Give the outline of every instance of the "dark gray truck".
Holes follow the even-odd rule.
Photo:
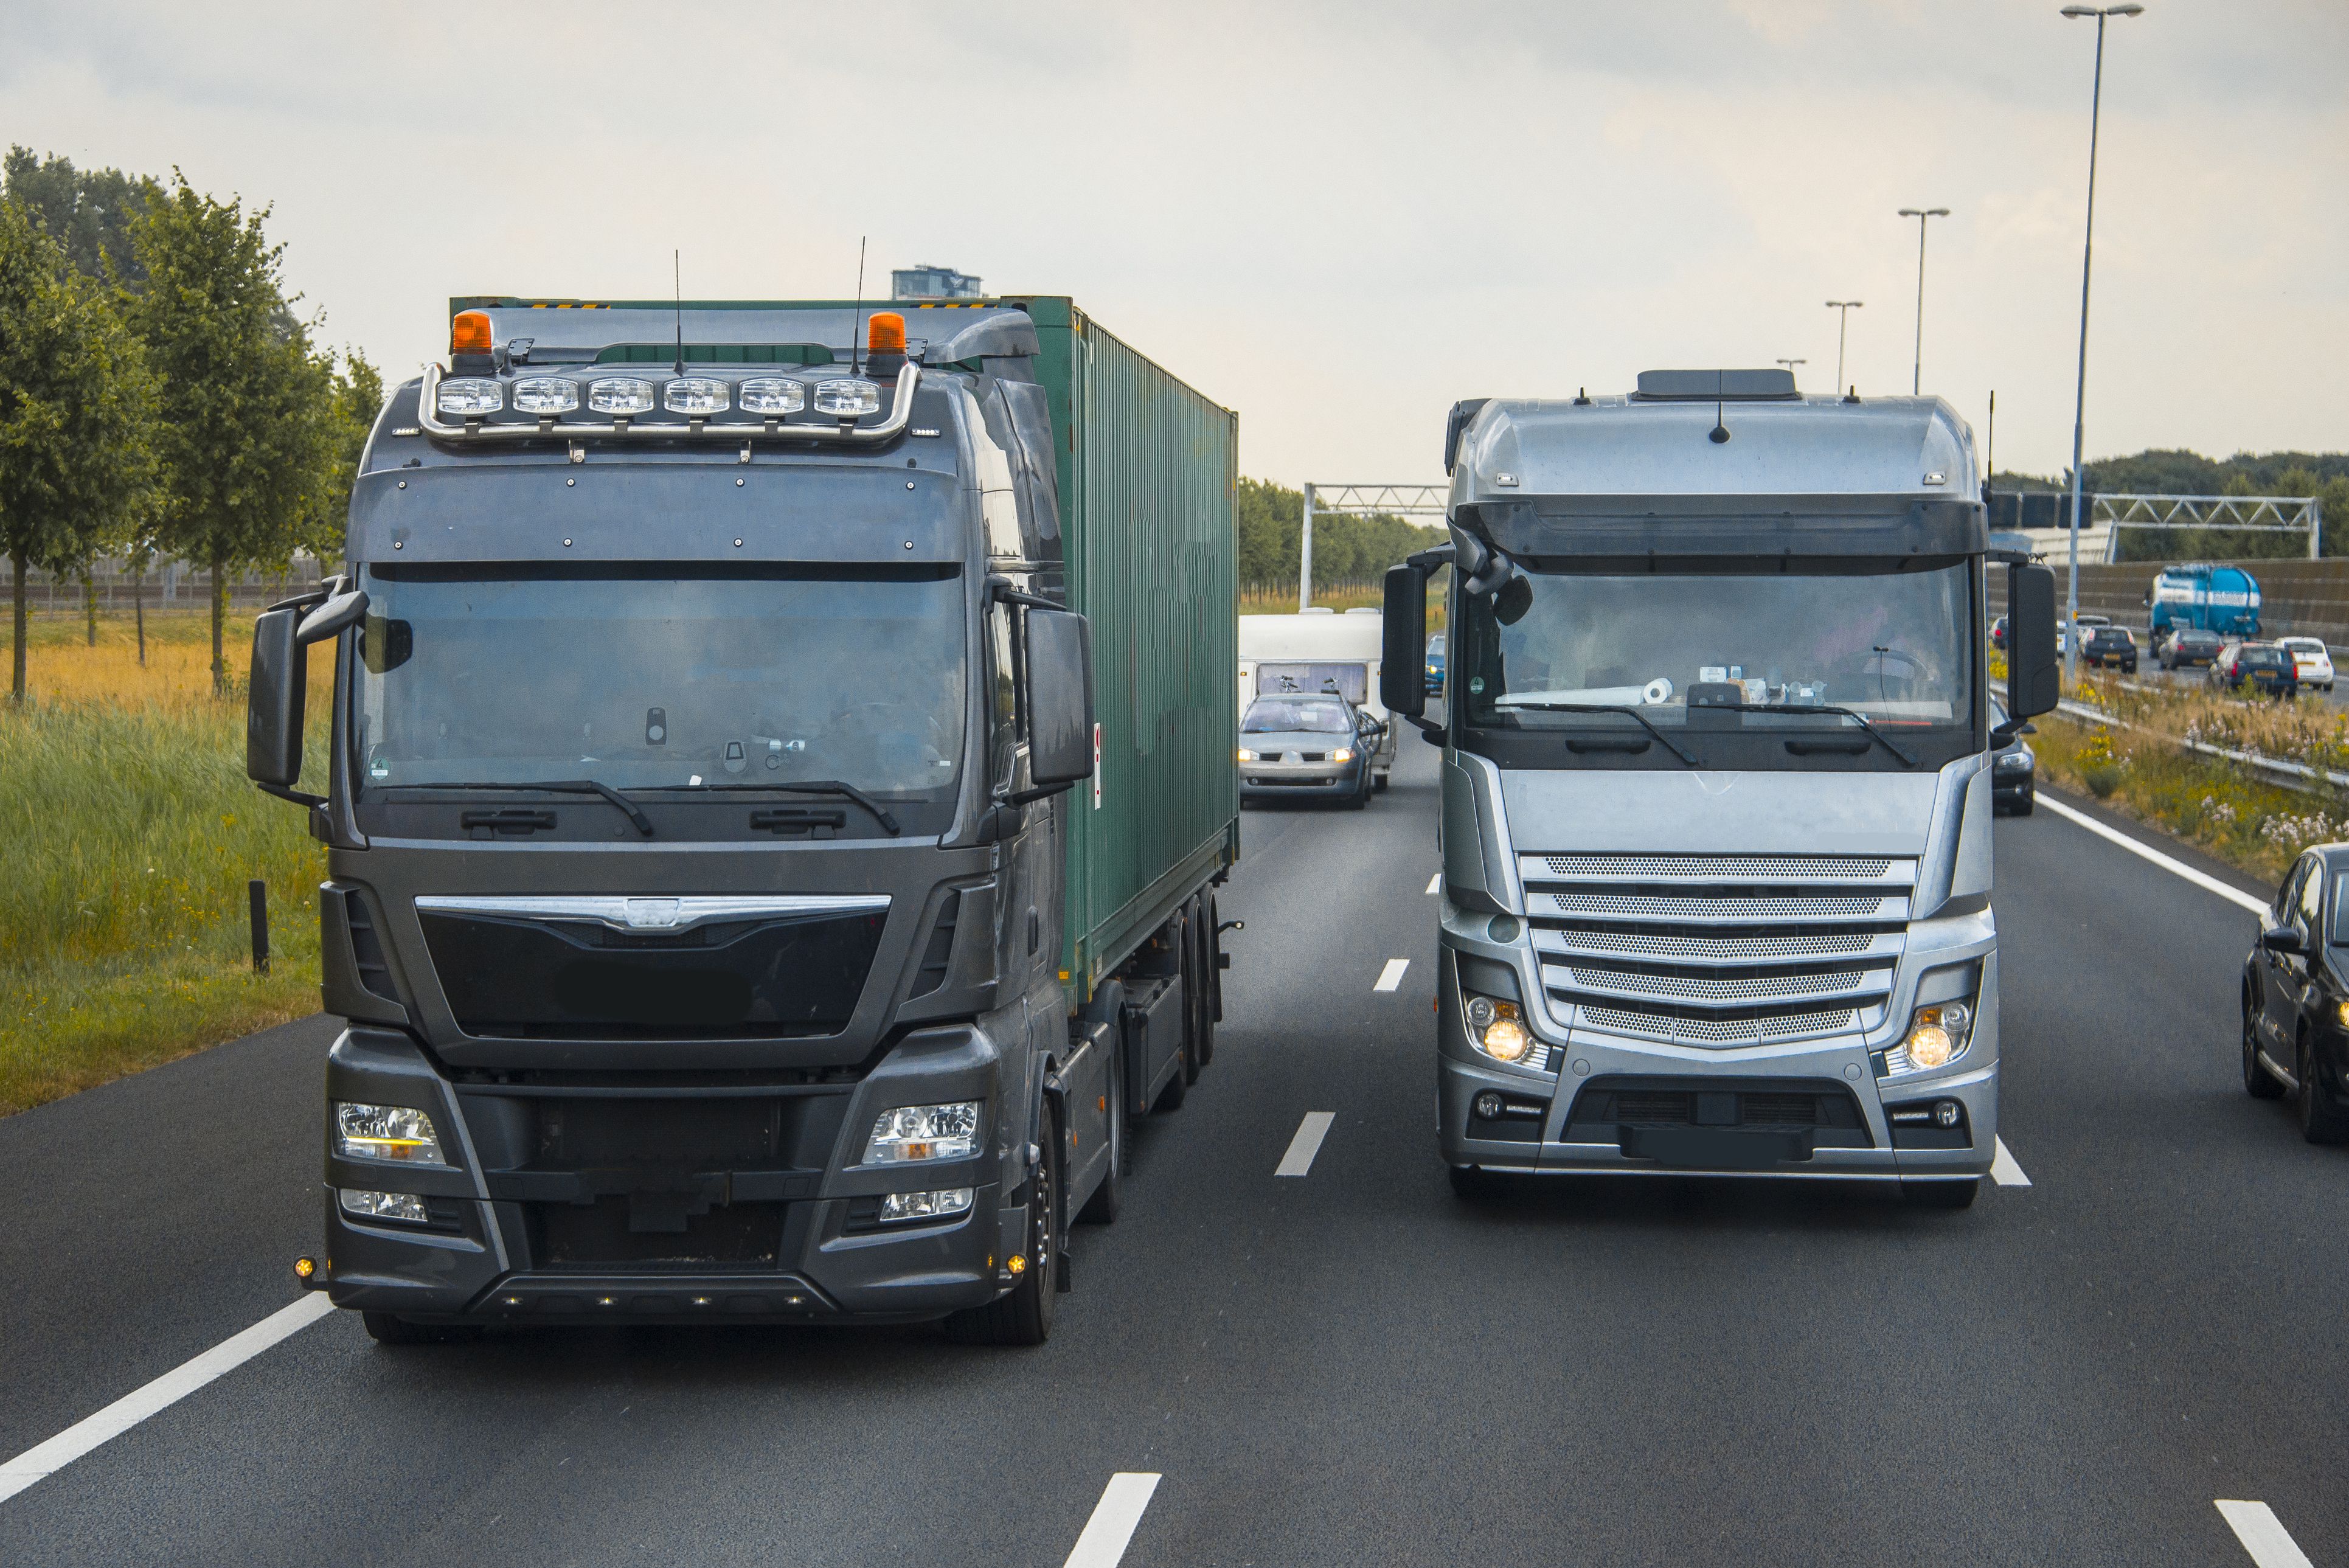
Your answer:
[[[843,303],[612,304],[512,299],[452,300],[452,358],[392,395],[359,465],[343,574],[260,617],[254,637],[247,765],[261,789],[304,805],[329,855],[320,901],[325,1007],[348,1023],[328,1058],[324,1256],[296,1269],[385,1341],[438,1339],[481,1324],[943,1321],[958,1339],[1040,1343],[1068,1279],[1066,1224],[1118,1212],[1129,1116],[1178,1106],[1212,1052],[1222,964],[1212,892],[1237,856],[1237,787],[1228,713],[1235,667],[1232,418],[1053,296],[874,315]],[[331,640],[336,651],[322,796],[301,791],[306,648]]]

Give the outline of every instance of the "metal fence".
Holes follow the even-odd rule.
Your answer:
[[[157,562],[135,576],[123,561],[104,559],[96,563],[87,588],[79,573],[55,574],[36,569],[26,573],[28,607],[34,615],[82,616],[92,589],[101,614],[129,614],[137,604],[147,614],[210,613],[212,587],[210,570],[174,561]],[[233,608],[251,609],[315,585],[321,578],[319,562],[299,557],[285,573],[251,571],[231,573],[228,596]],[[0,599],[14,594],[13,576],[0,563]]]

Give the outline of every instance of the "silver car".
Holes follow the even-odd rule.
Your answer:
[[[1273,799],[1340,800],[1355,810],[1368,806],[1373,789],[1371,764],[1385,727],[1337,693],[1266,696],[1253,701],[1241,718],[1237,755],[1242,803]]]

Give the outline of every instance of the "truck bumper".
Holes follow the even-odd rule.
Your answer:
[[[1025,1237],[1024,1205],[1005,1211],[994,1137],[974,1159],[883,1169],[853,1165],[879,1107],[984,1098],[991,1122],[1006,1102],[995,1081],[996,1048],[978,1028],[920,1030],[861,1083],[816,1097],[617,1099],[491,1094],[442,1078],[404,1034],[368,1028],[347,1029],[329,1055],[324,1284],[336,1305],[430,1322],[482,1324],[925,1321],[991,1300],[1015,1282],[1001,1265]],[[333,1144],[333,1100],[412,1106],[431,1113],[450,1168],[412,1169],[340,1158]],[[647,1148],[705,1144],[698,1161],[621,1167],[563,1158],[598,1118],[606,1146],[643,1126]],[[886,1192],[970,1189],[970,1208],[945,1222],[878,1222],[877,1209]],[[430,1219],[419,1224],[357,1217],[339,1200],[346,1188],[422,1196]],[[742,1129],[769,1133],[764,1150],[740,1147]],[[652,1107],[639,1125],[626,1114],[626,1106]],[[750,1108],[772,1103],[775,1119]]]

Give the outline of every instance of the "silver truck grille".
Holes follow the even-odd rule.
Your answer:
[[[1551,1009],[1595,1028],[1724,1048],[1870,1028],[1882,1021],[1904,943],[1917,863],[1894,857],[1610,855],[1527,855],[1519,859],[1534,942]]]

